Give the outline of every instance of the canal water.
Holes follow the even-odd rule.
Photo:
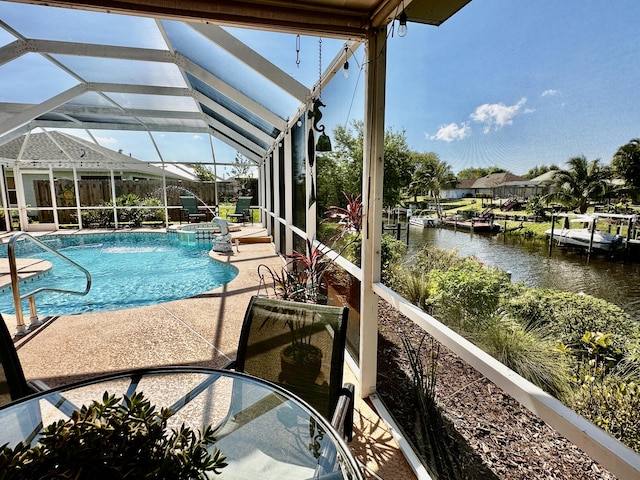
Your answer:
[[[476,234],[444,228],[424,228],[411,226],[409,233],[409,253],[414,252],[422,245],[428,244],[447,249],[456,249],[460,256],[474,256],[484,264],[496,266],[511,273],[513,282],[522,281],[527,285],[573,292],[582,292],[608,301],[621,307],[633,318],[640,321],[640,263],[626,263],[601,257],[592,257],[588,262],[584,253],[562,249],[554,246],[551,257],[548,256],[548,243],[543,240],[531,240],[502,235]]]

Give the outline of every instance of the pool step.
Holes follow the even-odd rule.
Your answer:
[[[47,272],[52,268],[52,264],[50,262],[34,258],[26,258],[24,259],[16,258],[16,264],[18,272],[18,277],[20,281],[34,279]],[[7,258],[0,258],[0,291],[11,286],[11,279],[9,261]]]

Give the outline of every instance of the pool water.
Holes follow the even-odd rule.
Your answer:
[[[238,272],[236,268],[209,257],[210,244],[185,245],[163,233],[111,233],[101,234],[44,236],[38,239],[90,271],[92,279],[91,291],[84,296],[50,292],[36,293],[36,306],[39,317],[125,309],[187,298],[206,292],[223,285],[235,278]],[[54,266],[49,272],[34,280],[20,283],[21,295],[44,286],[84,291],[86,283],[85,274],[28,240],[16,243],[16,258],[38,258],[51,262]],[[15,313],[11,288],[7,287],[0,294],[0,312]],[[23,302],[23,312],[27,318],[29,314],[28,300]],[[0,256],[6,258],[6,244]]]

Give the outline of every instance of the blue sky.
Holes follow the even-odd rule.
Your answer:
[[[435,152],[456,171],[468,167],[499,166],[523,174],[534,165],[564,164],[570,157],[581,155],[608,163],[618,147],[640,136],[640,29],[637,24],[640,13],[640,2],[633,0],[611,2],[587,0],[546,1],[474,0],[439,28],[410,24],[408,36],[389,40],[387,125],[406,132],[411,147],[420,152]]]
[[[462,168],[498,166],[522,175],[536,165],[564,165],[569,158],[581,155],[608,163],[617,149],[633,138],[640,138],[640,28],[636,25],[640,14],[640,3],[636,0],[576,0],[550,1],[474,0],[439,27],[410,23],[407,37],[389,34],[387,60],[386,127],[405,132],[410,148],[419,152],[435,152],[457,172]],[[324,116],[328,129],[362,118],[363,106],[362,90],[364,78],[357,70],[364,58],[361,48],[350,63],[350,76],[346,80],[339,74],[323,92],[325,103]],[[254,32],[242,32],[243,40],[309,86],[317,75],[317,39],[306,39],[302,46],[302,71],[295,66],[293,42],[283,36],[281,47],[256,41]],[[323,49],[334,46],[325,39]],[[324,53],[327,62],[334,56]]]
[[[608,163],[618,147],[640,136],[640,28],[636,27],[640,12],[638,0],[555,0],[474,0],[440,27],[410,23],[407,37],[388,36],[386,127],[405,132],[410,148],[419,152],[435,152],[456,171],[469,167],[499,166],[520,174],[536,165],[563,164],[572,156],[582,155]],[[146,46],[162,40],[152,34],[152,23],[146,28],[121,23],[125,18],[110,14],[92,22],[95,13],[75,11],[87,20],[64,26],[70,11],[65,9],[43,9],[28,5],[0,2],[0,20],[25,23],[24,9],[29,9],[29,35],[35,35],[44,25],[59,24],[64,39],[72,39],[71,29],[81,24],[85,30],[76,35],[102,35],[104,41],[118,31],[138,31]],[[302,36],[297,54],[295,36],[233,29],[234,34],[310,88],[318,78],[318,38]],[[52,74],[45,60],[28,54],[19,61],[0,67],[0,101],[16,101],[12,94],[25,100],[24,92],[31,92],[28,101],[40,101],[74,84],[64,75]],[[363,48],[352,58],[349,79],[338,75],[321,93],[326,106],[323,120],[329,132],[337,125],[344,125],[363,117]],[[166,159],[185,161],[210,155],[209,141],[205,136],[162,134],[156,136]],[[148,160],[158,160],[149,137],[118,132],[96,132],[105,146]],[[343,40],[322,39],[323,67],[342,49]],[[234,151],[215,141],[216,158],[232,162]],[[7,34],[0,33],[0,44],[12,40]]]

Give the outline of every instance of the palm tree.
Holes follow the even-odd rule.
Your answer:
[[[629,140],[631,141],[625,145],[621,146],[613,156],[612,166],[616,174],[624,179],[628,187],[637,189],[640,189],[640,138]]]
[[[607,190],[608,181],[611,177],[611,173],[609,169],[600,165],[599,159],[594,160],[589,162],[584,156],[570,158],[568,162],[569,169],[563,170],[559,170],[554,177],[555,191],[547,195],[545,199],[547,203],[556,202],[572,209],[578,209],[579,213],[584,214],[587,210],[590,200],[597,200],[601,198]]]
[[[435,203],[437,216],[441,219],[442,211],[440,201],[440,190],[445,187],[450,186],[455,186],[457,180],[453,173],[449,164],[438,159],[434,161],[420,165],[414,173],[414,179],[409,187],[413,191],[421,191],[423,192],[430,191]]]

